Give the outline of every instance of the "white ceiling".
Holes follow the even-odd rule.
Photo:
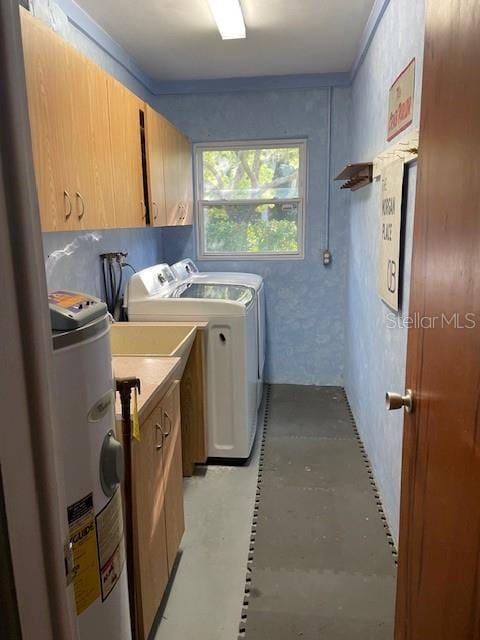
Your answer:
[[[158,81],[314,73],[346,72],[350,70],[359,46],[361,35],[375,0],[241,0],[247,31],[247,39],[222,41],[205,0],[76,0],[78,4],[112,37],[120,44],[149,76]]]

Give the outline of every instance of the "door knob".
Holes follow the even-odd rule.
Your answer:
[[[400,394],[391,392],[387,392],[385,397],[386,403],[386,408],[391,411],[400,409],[404,407],[406,412],[409,413],[413,410],[413,394],[411,389],[407,389],[404,396]]]

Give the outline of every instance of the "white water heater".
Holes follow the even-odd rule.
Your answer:
[[[72,580],[77,616],[79,640],[131,640],[131,635],[122,507],[121,481],[123,476],[123,451],[115,436],[115,397],[109,335],[109,322],[105,304],[96,298],[68,291],[60,291],[49,294],[49,299],[53,333],[56,409],[56,423],[61,461],[63,467],[72,563]]]

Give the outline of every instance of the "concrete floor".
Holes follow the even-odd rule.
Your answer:
[[[196,476],[184,480],[185,518],[186,530],[182,541],[176,574],[171,582],[170,592],[166,594],[157,629],[151,636],[157,640],[233,640],[237,638],[244,594],[248,555],[259,462],[260,442],[258,435],[249,464],[244,466],[231,466],[215,465],[197,468]]]

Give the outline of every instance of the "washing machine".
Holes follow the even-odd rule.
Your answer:
[[[180,281],[168,265],[157,265],[134,274],[128,283],[125,300],[129,320],[137,322],[166,321],[208,321],[206,345],[208,458],[221,458],[244,460],[249,457],[254,440],[257,426],[258,362],[257,296],[254,288],[243,284]]]
[[[171,270],[177,281],[181,282],[216,283],[221,283],[238,284],[254,288],[257,301],[257,329],[258,363],[257,408],[259,408],[262,400],[263,393],[264,373],[266,350],[266,316],[265,291],[263,278],[258,274],[235,272],[200,272],[197,266],[191,258],[187,258],[172,265]]]

